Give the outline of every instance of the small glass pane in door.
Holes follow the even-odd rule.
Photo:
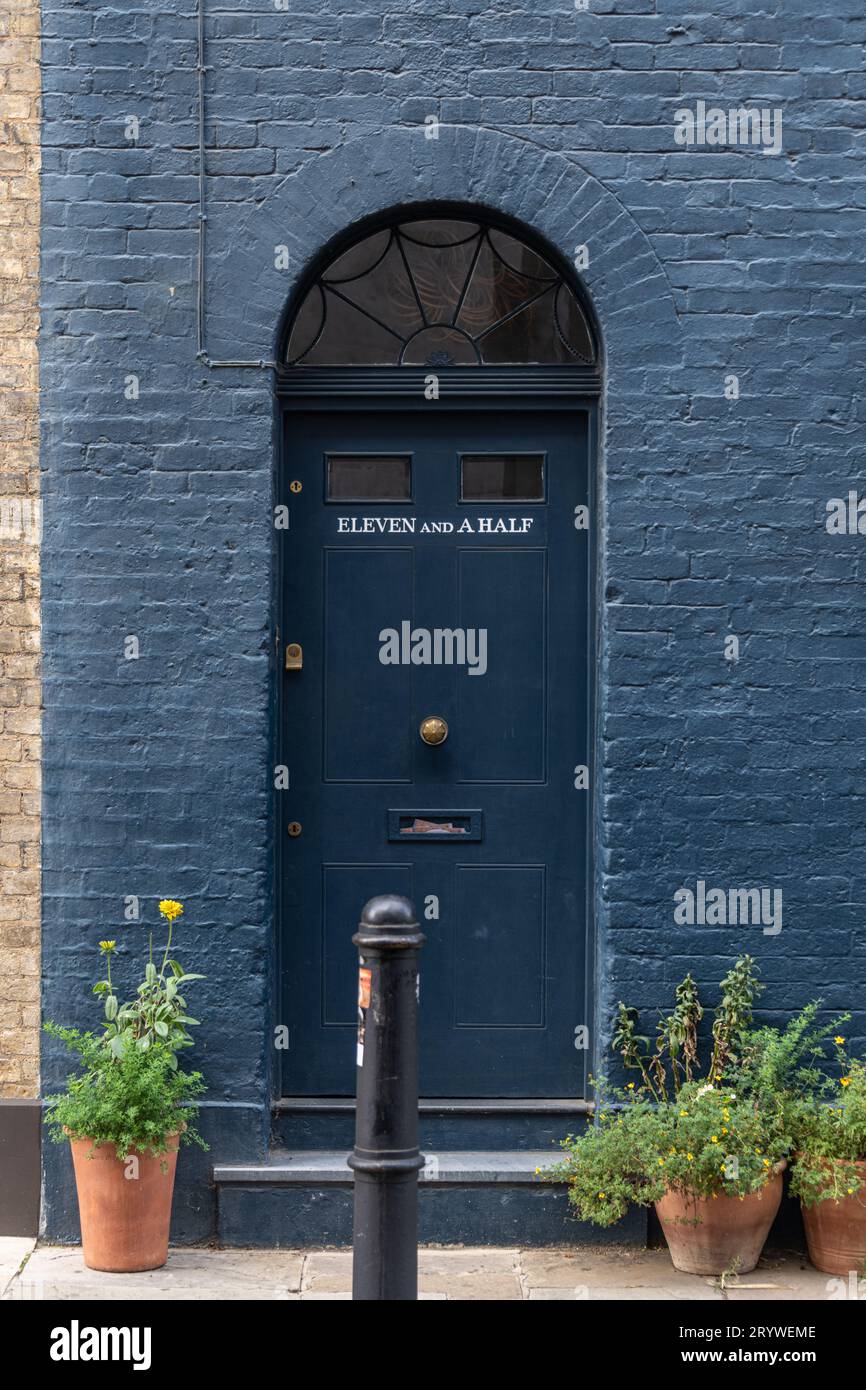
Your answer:
[[[544,454],[494,454],[461,454],[461,501],[544,501]]]
[[[327,500],[343,502],[411,502],[411,457],[407,455],[365,455],[329,454],[327,458]]]

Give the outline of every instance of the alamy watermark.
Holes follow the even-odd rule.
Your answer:
[[[832,535],[866,535],[866,498],[861,499],[855,489],[850,489],[846,498],[832,498],[827,501],[825,525],[827,532]]]
[[[466,666],[468,676],[480,676],[487,672],[487,628],[413,628],[410,620],[403,620],[398,628],[384,628],[379,633],[379,661],[384,665],[445,665]]]
[[[842,1277],[838,1277],[828,1280],[826,1285],[828,1300],[841,1300],[862,1301],[866,1300],[866,1280],[860,1277],[857,1270],[853,1269],[848,1272],[847,1280]]]
[[[19,496],[0,497],[0,541],[37,544],[41,541],[42,527],[42,508],[40,499]]]
[[[735,925],[762,925],[764,935],[775,936],[782,931],[783,896],[781,888],[733,888],[707,887],[704,880],[698,880],[694,891],[687,887],[678,888],[674,894],[674,922],[678,925],[730,926]]]
[[[52,1329],[49,1356],[52,1361],[91,1362],[95,1361],[130,1362],[134,1371],[147,1370],[151,1365],[151,1327],[81,1325],[78,1319],[72,1319],[69,1326],[59,1326]]]
[[[681,108],[674,113],[674,140],[677,145],[690,147],[695,146],[732,147],[739,146],[760,147],[762,155],[778,155],[782,152],[783,117],[782,108],[754,107],[708,107],[705,101],[698,99],[695,109]]]

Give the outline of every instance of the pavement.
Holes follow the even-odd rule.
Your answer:
[[[784,1302],[866,1297],[866,1282],[833,1278],[815,1270],[803,1255],[791,1252],[766,1253],[753,1274],[715,1279],[683,1274],[675,1270],[666,1251],[608,1247],[600,1248],[422,1248],[419,1255],[421,1300],[521,1301],[616,1300],[629,1301]],[[262,1250],[173,1249],[164,1268],[140,1274],[109,1274],[86,1269],[79,1247],[42,1245],[26,1239],[0,1238],[0,1298],[7,1300],[219,1300],[315,1301],[348,1300],[351,1296],[351,1250]]]

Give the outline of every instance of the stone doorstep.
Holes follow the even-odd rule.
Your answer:
[[[425,1168],[418,1173],[421,1184],[461,1184],[523,1183],[539,1181],[535,1170],[550,1167],[556,1156],[549,1150],[498,1151],[425,1151]],[[214,1183],[253,1185],[259,1184],[348,1185],[353,1182],[353,1172],[347,1165],[348,1152],[331,1150],[285,1151],[276,1150],[262,1163],[215,1165],[213,1171]]]
[[[443,1148],[424,1151],[425,1167],[419,1174],[419,1235],[424,1244],[505,1247],[517,1243],[560,1246],[580,1234],[566,1225],[567,1209],[565,1184],[544,1181],[540,1175],[556,1160],[549,1149],[454,1150]],[[218,1214],[217,1240],[223,1247],[350,1248],[352,1236],[352,1198],[354,1174],[348,1163],[347,1147],[314,1150],[274,1149],[265,1159],[239,1163],[217,1163],[212,1167]],[[619,1240],[644,1244],[647,1223],[629,1219]]]

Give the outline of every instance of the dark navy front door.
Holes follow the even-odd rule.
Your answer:
[[[351,941],[364,901],[382,891],[406,894],[415,901],[427,939],[421,959],[421,1088],[428,1097],[560,1097],[577,1095],[582,1072],[574,1033],[586,1023],[584,976],[588,792],[579,769],[588,764],[589,550],[581,510],[587,503],[587,416],[581,412],[453,411],[433,402],[425,412],[288,414],[284,449],[291,525],[285,534],[282,642],[302,648],[283,680],[280,762],[288,768],[289,787],[280,792],[283,1017],[290,1029],[283,1088],[287,1094],[354,1095],[357,953]]]

